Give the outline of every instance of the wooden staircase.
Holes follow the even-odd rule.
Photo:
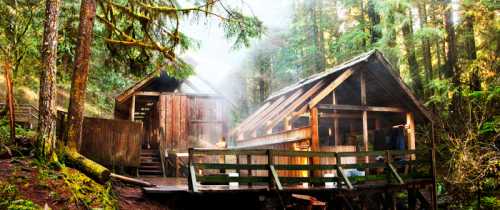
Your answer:
[[[141,163],[139,169],[139,176],[163,176],[162,168],[159,151],[156,149],[142,149],[140,156],[140,159]]]

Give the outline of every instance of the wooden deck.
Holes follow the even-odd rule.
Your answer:
[[[235,149],[231,150],[189,149],[189,176],[185,178],[172,178],[142,177],[157,186],[142,188],[145,194],[158,197],[170,196],[188,198],[205,199],[224,196],[256,198],[260,196],[269,197],[275,196],[288,201],[284,203],[293,203],[293,194],[314,196],[339,206],[339,209],[355,209],[363,206],[370,205],[371,200],[383,209],[396,203],[395,195],[399,192],[408,192],[408,205],[415,206],[424,206],[428,209],[432,207],[428,194],[432,195],[433,181],[432,173],[429,169],[430,161],[416,151],[382,151],[360,152],[326,152],[292,151],[262,149],[242,150]],[[280,163],[275,165],[275,159],[289,157],[306,157],[311,159],[323,157],[336,157],[338,161],[334,163],[322,164],[288,164]],[[341,157],[354,157],[377,156],[384,156],[383,162],[355,163],[342,164]],[[253,156],[266,156],[268,162],[262,163],[247,162],[240,160],[240,156],[246,158]],[[298,171],[306,171],[307,176],[294,176],[279,176],[278,171]],[[318,172],[323,170],[336,171],[335,176],[325,176]],[[255,170],[266,171],[266,176],[251,172]],[[354,175],[347,171],[356,169],[362,175]],[[219,162],[229,159],[225,156],[233,156],[234,162]]]
[[[283,189],[284,192],[294,193],[315,192],[321,191],[324,192],[347,192],[358,193],[365,190],[384,191],[388,189],[396,190],[400,190],[408,188],[421,188],[432,184],[432,180],[427,178],[417,179],[408,181],[404,184],[387,183],[379,181],[372,181],[357,185],[353,190],[349,190],[346,188],[342,188],[318,186],[313,186],[305,187],[302,185],[296,185],[288,186]],[[161,177],[140,177],[144,180],[156,185],[155,187],[144,187],[143,190],[146,194],[164,194],[185,193],[189,193],[187,179],[183,177],[169,177],[165,178]],[[200,193],[226,193],[230,192],[235,193],[243,191],[256,192],[266,192],[275,190],[266,185],[255,185],[251,186],[245,185],[240,185],[237,187],[231,187],[228,185],[203,185],[199,187]]]

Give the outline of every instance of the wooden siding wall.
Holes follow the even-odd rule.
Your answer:
[[[224,134],[225,130],[226,116],[224,110],[222,99],[213,97],[189,95],[169,94],[161,94],[159,100],[155,107],[155,113],[150,117],[151,121],[148,132],[152,139],[164,141],[167,150],[173,150],[177,152],[187,152],[188,148],[193,147],[213,148]],[[162,128],[164,131],[164,138],[161,133]]]
[[[100,119],[98,118],[85,118],[83,124],[82,144],[80,150],[81,153],[91,159],[106,166],[116,166],[139,167],[140,163],[140,155],[142,135],[142,123],[136,123],[125,120]]]

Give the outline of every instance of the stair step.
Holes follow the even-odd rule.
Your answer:
[[[154,169],[157,170],[161,170],[161,165],[157,165],[159,166],[140,166],[140,168],[138,169],[143,170],[150,170]]]
[[[149,170],[144,170],[140,169],[139,172],[139,174],[160,174],[163,172],[160,170],[153,170],[147,169]]]
[[[141,167],[142,165],[147,166],[156,165],[160,165],[162,164],[158,161],[159,162],[150,161],[152,162],[141,162]]]
[[[143,163],[160,163],[160,160],[158,159],[141,159],[140,162]]]
[[[142,148],[141,153],[156,153],[159,151],[155,149],[148,149],[150,150],[144,149],[143,150]]]

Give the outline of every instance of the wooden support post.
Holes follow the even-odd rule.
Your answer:
[[[318,109],[315,107],[313,107],[310,111],[310,116],[311,134],[311,150],[314,151],[319,151],[320,148],[319,143],[319,128],[318,113]]]
[[[362,114],[363,114],[362,118],[363,124],[363,139],[364,151],[368,151],[368,114],[366,110],[364,110]],[[360,73],[360,79],[361,99],[361,104],[362,106],[366,106],[367,101],[366,100],[366,87],[365,74],[362,70]],[[369,156],[365,156],[365,163],[368,163],[369,161]]]
[[[412,113],[410,112],[409,111],[406,115],[406,124],[408,137],[407,140],[407,149],[410,150],[415,150],[416,146],[415,128],[414,117]],[[411,155],[410,156],[410,160],[415,160],[415,155],[413,154]]]
[[[431,157],[432,183],[431,194],[432,198],[431,199],[431,206],[433,210],[437,210],[437,194],[436,171],[436,160],[435,141],[435,132],[434,123],[432,123],[432,127],[431,134],[432,134],[431,141],[432,146]]]
[[[311,150],[314,151],[320,151],[319,138],[319,128],[318,109],[314,106],[310,111],[310,115],[311,135]],[[318,157],[311,157],[312,161],[311,161],[313,165],[319,164],[320,162],[320,158]],[[311,177],[315,176],[314,171],[310,171],[310,175]]]
[[[246,155],[247,163],[248,165],[252,164],[252,159],[250,154],[248,154]],[[249,169],[247,171],[248,174],[246,175],[250,177],[251,175],[252,177],[252,171],[253,170]],[[249,182],[248,185],[250,187],[253,185],[251,184],[253,183]]]
[[[339,120],[338,118],[334,118],[334,126],[333,124],[334,130],[334,134],[335,144],[336,146],[341,145],[341,142],[339,128]],[[336,95],[334,90],[332,93],[332,104],[335,105],[337,104],[337,100]],[[334,114],[335,113],[338,111],[334,110]]]
[[[368,151],[368,118],[367,111],[363,111],[363,115],[362,119],[363,123],[363,141],[364,151]],[[369,161],[369,156],[365,156],[365,163],[368,163]]]
[[[413,186],[415,185],[411,186],[411,188],[408,188],[408,209],[411,210],[416,210],[416,202],[417,204],[416,195],[415,186]]]
[[[135,115],[134,117],[135,113],[135,95],[133,95],[131,99],[130,113],[130,121],[134,121]]]

